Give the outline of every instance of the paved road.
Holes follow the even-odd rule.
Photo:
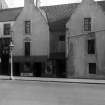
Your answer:
[[[47,82],[29,81],[24,81],[12,80],[14,81],[6,80],[0,80],[0,105],[105,105],[105,85],[103,84],[88,84],[70,83],[59,83],[53,82],[55,83]]]

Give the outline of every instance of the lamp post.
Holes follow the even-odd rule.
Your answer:
[[[12,41],[11,41],[9,46],[10,48],[10,61],[11,65],[10,63],[11,70],[10,79],[13,80],[14,79],[13,74],[13,48],[14,46]]]

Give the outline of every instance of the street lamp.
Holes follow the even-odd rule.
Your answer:
[[[10,63],[11,70],[10,79],[13,80],[14,79],[13,74],[13,49],[14,45],[12,41],[11,41],[9,46],[10,48],[10,61],[11,65]]]

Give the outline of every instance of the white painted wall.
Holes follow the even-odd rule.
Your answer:
[[[35,7],[34,4],[30,4],[32,3],[28,4],[28,6],[25,6],[20,14],[17,19],[13,27],[14,32],[14,36],[15,50],[15,55],[18,56],[24,56],[24,40],[27,36],[28,37],[31,39],[31,56],[48,56],[49,54],[49,27],[45,18],[45,16],[43,16],[39,8]],[[31,28],[31,33],[32,31],[31,35],[25,35],[24,32],[24,21],[26,20],[31,20],[32,25]]]
[[[92,19],[92,31],[96,31],[105,30],[105,14],[97,4],[92,0],[84,0],[77,8],[72,15],[70,19],[66,25],[67,29],[68,27],[67,37],[68,37],[72,38],[70,40],[73,44],[73,53],[74,51],[73,57],[72,64],[74,68],[74,75],[77,76],[87,76],[88,74],[88,64],[91,59],[91,62],[96,62],[97,64],[97,68],[99,71],[103,71],[105,68],[105,49],[104,44],[105,46],[105,31],[97,32],[96,35],[96,54],[93,56],[89,57],[87,53],[86,42],[86,37],[83,37],[77,38],[78,35],[83,35],[87,34],[83,31],[83,22],[85,17],[91,17]],[[68,57],[67,64],[67,72],[70,72],[71,69],[69,65],[71,64],[70,59],[72,58]],[[70,75],[70,73],[68,73],[68,78]],[[71,37],[74,36],[76,37]]]

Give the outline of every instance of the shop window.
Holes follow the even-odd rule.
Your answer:
[[[96,63],[89,63],[89,74],[96,74]]]

